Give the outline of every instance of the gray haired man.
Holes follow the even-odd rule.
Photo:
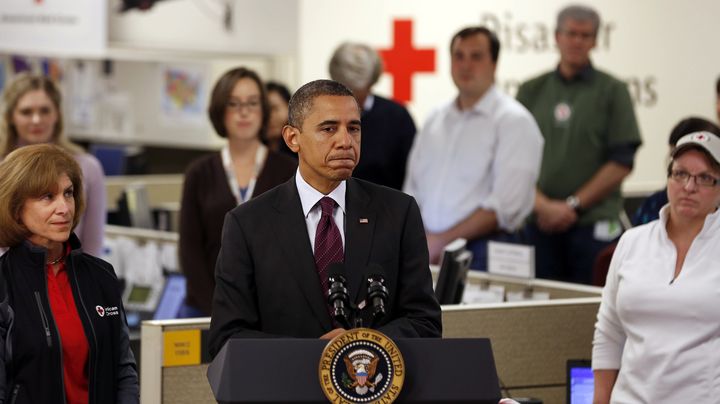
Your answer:
[[[405,176],[406,164],[416,131],[415,125],[408,111],[400,104],[372,93],[371,89],[378,80],[383,70],[382,62],[377,52],[365,44],[345,42],[336,49],[330,61],[329,70],[331,78],[350,88],[362,109],[362,157],[352,176],[397,189],[401,189]]]

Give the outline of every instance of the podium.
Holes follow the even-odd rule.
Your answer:
[[[229,339],[209,367],[207,375],[215,398],[220,404],[241,403],[327,403],[318,379],[318,366],[322,352],[329,341],[316,339],[238,339]],[[497,404],[500,398],[499,384],[489,338],[457,339],[394,339],[404,358],[406,373],[403,387],[397,401],[401,403],[462,403]]]

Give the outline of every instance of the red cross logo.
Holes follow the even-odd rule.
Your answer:
[[[383,60],[385,72],[393,76],[393,97],[396,101],[404,104],[412,99],[412,75],[418,72],[435,72],[435,50],[431,48],[417,49],[413,47],[412,40],[412,20],[394,20],[394,30],[393,47],[390,49],[382,49],[378,51]]]

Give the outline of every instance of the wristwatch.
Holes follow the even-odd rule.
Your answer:
[[[573,209],[574,211],[579,213],[581,209],[580,202],[579,198],[575,195],[571,195],[567,197],[565,201],[567,205]]]

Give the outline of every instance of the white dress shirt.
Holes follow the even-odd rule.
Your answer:
[[[300,198],[310,241],[313,251],[315,246],[315,238],[317,227],[321,217],[322,211],[318,202],[325,196],[332,198],[337,204],[333,211],[333,219],[339,229],[344,249],[345,243],[345,228],[344,224],[345,220],[346,205],[345,201],[346,191],[346,182],[342,181],[338,186],[327,195],[322,194],[305,181],[298,168],[295,178],[296,185]]]
[[[426,229],[432,232],[446,231],[469,216],[479,208],[495,211],[500,229],[512,231],[520,227],[523,221],[533,208],[536,182],[539,172],[544,142],[540,131],[532,115],[516,100],[500,92],[493,85],[472,108],[463,111],[459,110],[455,99],[442,105],[431,113],[424,126],[416,138],[409,159],[404,191],[414,196],[419,204]]]
[[[666,231],[669,204],[660,210],[660,219],[629,230],[621,238],[611,261],[595,328],[592,369],[620,369],[610,403],[720,403],[720,213],[709,214],[701,231],[696,237],[688,251],[678,277],[673,280],[677,252]]]

